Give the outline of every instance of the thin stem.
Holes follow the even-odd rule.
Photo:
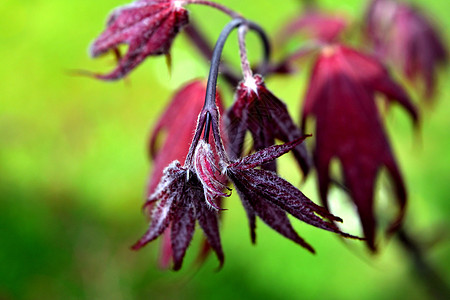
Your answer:
[[[241,68],[242,66],[243,76],[245,81],[252,77],[253,77],[253,75],[248,59],[246,47],[245,37],[248,31],[248,27],[247,25],[243,25],[239,27],[238,32],[238,39],[240,54]]]
[[[207,61],[209,62],[212,56],[213,51],[212,47],[204,35],[192,21],[191,21],[189,25],[183,30],[191,41],[196,47]],[[241,79],[230,67],[226,61],[222,60],[219,70],[221,75],[228,84],[232,87],[235,88]]]
[[[271,50],[271,46],[269,39],[264,30],[264,29],[257,24],[252,22],[248,22],[248,28],[256,32],[259,36],[262,43],[263,49],[263,61],[261,65],[260,65],[258,69],[258,73],[264,77],[267,73],[269,69]]]
[[[219,71],[220,60],[225,42],[230,34],[234,28],[238,27],[244,24],[250,29],[256,31],[260,37],[263,45],[264,53],[264,61],[263,65],[267,66],[270,58],[270,44],[266,34],[262,28],[258,25],[250,21],[241,18],[237,18],[229,22],[222,31],[219,37],[215,46],[211,60],[211,66],[208,79],[205,101],[204,108],[208,107],[210,108],[215,107],[215,100],[217,80]],[[261,68],[265,70],[265,67]]]
[[[242,18],[242,16],[238,13],[225,6],[221,4],[210,1],[204,0],[185,0],[181,2],[184,4],[199,4],[209,6],[217,9],[229,15],[230,17],[235,18]]]
[[[188,152],[186,157],[185,166],[189,168],[192,166],[192,161],[197,144],[199,140],[208,115],[213,118],[213,133],[217,147],[222,147],[222,149],[218,149],[221,156],[226,156],[223,144],[220,139],[220,135],[218,136],[219,142],[215,139],[217,135],[214,131],[214,124],[218,119],[218,115],[216,101],[216,87],[219,71],[220,59],[224,45],[231,31],[245,22],[245,19],[237,18],[229,22],[222,31],[217,41],[212,54],[210,71],[209,72],[204,105],[199,115],[196,131]]]
[[[268,75],[272,68],[270,66],[270,55],[271,49],[269,40],[265,32],[261,27],[254,23],[246,20],[248,28],[257,32],[260,38],[262,43],[263,53],[263,62],[257,67],[256,72],[264,76]],[[184,30],[187,35],[200,52],[206,59],[211,60],[213,52],[211,47],[206,38],[194,23],[191,22]],[[233,87],[237,85],[241,79],[237,76],[226,62],[222,61],[220,67],[220,73],[227,82]]]
[[[236,28],[244,24],[259,34],[263,42],[264,50],[264,56],[266,64],[268,62],[270,54],[270,49],[267,37],[263,29],[256,24],[247,20],[240,18],[235,18],[228,23],[221,32],[214,48],[211,59],[207,85],[204,105],[199,115],[196,131],[186,158],[185,166],[190,168],[192,165],[192,159],[202,131],[205,124],[211,119],[211,126],[218,154],[223,162],[228,163],[230,161],[226,153],[220,134],[218,109],[216,103],[216,88],[219,71],[220,60],[226,40],[232,31]],[[209,129],[209,124],[207,124],[206,134]]]
[[[216,88],[219,71],[220,60],[222,53],[224,45],[229,35],[233,29],[245,23],[246,21],[240,18],[236,18],[229,22],[224,28],[220,34],[215,46],[213,52],[211,59],[211,65],[208,78],[205,100],[204,107],[203,109],[211,109],[213,110],[216,106],[215,100],[216,92]]]

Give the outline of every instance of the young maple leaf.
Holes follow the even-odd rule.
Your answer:
[[[152,193],[161,178],[164,168],[170,163],[175,160],[184,161],[196,127],[198,113],[203,107],[206,90],[206,83],[202,80],[194,80],[179,89],[159,119],[151,134],[149,142],[149,152],[150,156],[153,160],[153,170],[150,181],[148,185],[148,196]],[[218,92],[215,99],[221,113],[223,110],[223,104]],[[162,133],[165,137],[164,141],[160,141]],[[158,149],[158,144],[162,144],[159,148]]]
[[[178,161],[173,161],[165,170],[160,182],[155,191],[147,200],[147,205],[152,204],[153,206],[151,223],[147,231],[144,235],[132,248],[135,250],[139,249],[159,236],[170,226],[171,227],[170,234],[172,256],[174,263],[173,270],[180,270],[187,249],[192,239],[195,228],[195,221],[197,220],[205,235],[209,244],[216,253],[221,265],[223,264],[224,256],[221,244],[218,223],[218,215],[216,211],[211,209],[205,200],[203,187],[195,173],[191,173],[187,168],[181,166]]]
[[[394,158],[381,122],[375,101],[375,96],[378,92],[384,94],[386,98],[392,101],[396,101],[406,109],[416,122],[417,114],[415,108],[402,88],[393,81],[386,70],[376,59],[341,45],[333,45],[323,49],[315,64],[303,108],[303,129],[307,117],[313,115],[316,122],[316,144],[314,152],[314,161],[316,166],[321,199],[326,207],[328,187],[330,181],[329,166],[331,159],[336,158],[341,162],[345,183],[349,190],[351,197],[357,208],[369,249],[375,250],[375,234],[376,222],[373,209],[374,182],[381,167],[386,167],[390,174],[395,185],[399,211],[396,221],[392,224],[392,229],[401,222],[406,202],[406,192],[403,180]]]
[[[95,76],[100,79],[113,80],[122,78],[141,63],[147,56],[152,55],[168,54],[173,40],[182,27],[188,23],[188,12],[174,0],[138,0],[128,5],[123,6],[113,11],[107,22],[107,27],[103,33],[94,41],[90,49],[91,56],[95,57],[112,50],[116,50],[120,44],[127,44],[128,48],[127,53],[118,59],[118,65],[112,72],[102,75],[101,73]]]
[[[225,115],[224,122],[229,143],[227,151],[232,159],[236,159],[242,156],[244,139],[247,131],[250,131],[253,141],[253,146],[255,150],[260,150],[275,144],[275,138],[287,143],[303,136],[302,131],[297,127],[288,113],[286,105],[270,92],[266,87],[260,74],[240,83],[237,89],[234,104]],[[304,144],[298,144],[292,151],[304,174],[307,174],[311,163]],[[276,167],[275,162],[272,160],[262,167],[270,170],[275,171]]]
[[[425,94],[426,98],[432,98],[435,88],[435,74],[438,66],[447,62],[448,58],[447,51],[438,33],[431,23],[418,10],[411,7],[408,4],[390,0],[374,0],[369,7],[367,15],[367,28],[368,36],[375,46],[377,53],[382,57],[388,59],[401,68],[406,76],[411,80],[422,79],[425,85]]]
[[[269,162],[293,149],[304,140],[305,136],[289,143],[268,147],[253,154],[238,160],[228,165],[226,173],[236,188],[247,214],[249,221],[252,242],[255,243],[256,237],[255,229],[256,227],[256,216],[260,217],[266,224],[284,236],[314,253],[314,249],[295,232],[288,218],[286,212],[300,220],[316,227],[340,234],[346,237],[356,238],[355,237],[342,232],[337,227],[334,223],[323,220],[326,219],[333,221],[342,221],[341,219],[331,214],[324,208],[315,204],[296,188],[273,172],[262,169],[255,169],[255,167]]]
[[[220,197],[227,197],[230,195],[223,192],[223,190],[228,189],[226,185],[226,181],[220,177],[220,171],[215,162],[216,158],[210,144],[204,141],[205,140],[200,140],[196,148],[194,158],[194,167],[199,179],[203,185],[204,190],[205,194],[205,198],[207,202],[213,209],[220,210],[220,208],[215,204],[214,200]]]
[[[153,162],[152,172],[147,187],[147,197],[153,194],[163,174],[163,170],[174,160],[183,161],[185,160],[193,134],[195,130],[198,113],[202,108],[206,91],[206,83],[202,80],[194,80],[184,86],[177,92],[157,123],[151,135],[149,146],[149,152]],[[171,231],[171,226],[168,226],[163,235],[161,243],[160,263],[160,267],[167,268],[172,260]],[[204,260],[208,253],[205,249],[210,249],[208,242],[205,239],[198,260]],[[216,101],[220,111],[224,111],[221,98],[217,92]],[[164,141],[160,140],[163,132],[165,137]],[[220,208],[220,199],[216,199],[217,204]],[[145,203],[150,206],[150,201]],[[150,210],[153,207],[145,207]],[[158,144],[163,144],[159,147],[158,148]]]

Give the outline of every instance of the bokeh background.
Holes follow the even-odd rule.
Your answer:
[[[147,222],[141,210],[148,173],[152,168],[145,150],[150,130],[175,90],[190,79],[207,76],[208,65],[182,34],[174,42],[172,75],[168,72],[164,57],[150,58],[130,75],[127,81],[109,83],[72,75],[69,70],[78,69],[108,71],[115,65],[112,56],[92,61],[87,54],[88,45],[102,31],[107,14],[116,6],[127,2],[120,0],[85,0],[71,1],[49,0],[21,1],[1,0],[0,8],[0,299],[363,299],[423,299],[429,296],[408,255],[395,239],[380,242],[383,246],[378,255],[369,255],[358,241],[344,242],[334,235],[294,221],[295,229],[316,248],[317,254],[312,255],[259,222],[257,246],[251,245],[245,214],[237,197],[227,200],[221,230],[226,260],[225,266],[217,273],[217,260],[212,255],[200,269],[193,263],[200,241],[199,229],[189,250],[183,269],[177,273],[159,269],[157,263],[159,244],[155,241],[137,253],[128,249],[146,229]],[[421,106],[423,121],[419,132],[414,133],[410,121],[399,108],[393,107],[386,120],[391,141],[409,189],[410,199],[405,227],[422,243],[428,261],[448,283],[450,276],[449,212],[450,152],[450,93],[447,87],[450,71],[442,69],[436,104],[430,107]],[[256,1],[223,0],[227,4],[263,26],[273,36],[286,19],[299,12],[298,0],[260,0]],[[286,102],[297,120],[308,74],[306,65],[296,76],[270,78],[267,86]],[[208,7],[191,7],[191,16],[212,39],[217,36],[228,18]],[[448,42],[450,2],[445,0],[416,1],[438,26]],[[300,187],[314,202],[318,199],[313,175],[301,185],[298,171],[287,157],[281,159],[281,174]],[[317,1],[326,10],[338,10],[361,23],[366,3],[358,0],[344,1]],[[332,191],[333,207],[345,218],[345,229],[357,233],[357,221],[340,191]],[[237,56],[235,34],[227,44],[225,53],[232,62]],[[253,37],[249,35],[249,51],[253,61],[258,59],[260,50]],[[379,191],[380,215],[389,210],[389,196]],[[231,92],[225,89],[226,103],[231,104]],[[420,100],[419,94],[411,94],[416,103]]]

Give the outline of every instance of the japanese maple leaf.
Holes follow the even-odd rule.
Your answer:
[[[378,54],[382,57],[388,59],[395,65],[401,68],[406,76],[412,81],[423,80],[425,87],[425,95],[428,99],[433,96],[435,88],[435,75],[438,65],[445,64],[448,60],[448,54],[443,42],[437,31],[433,26],[430,21],[417,10],[405,3],[389,0],[374,0],[369,7],[367,15],[367,28],[368,36],[375,45]]]
[[[147,231],[144,235],[132,248],[136,250],[159,237],[170,226],[170,236],[172,256],[174,263],[173,269],[178,270],[181,268],[184,256],[193,236],[196,222],[200,225],[207,239],[209,244],[216,253],[221,265],[223,264],[224,256],[221,244],[218,223],[218,213],[214,210],[210,209],[204,197],[203,185],[199,180],[196,174],[191,172],[177,161],[173,161],[164,171],[164,173],[155,191],[147,200],[147,205],[153,204],[151,223]]]
[[[252,242],[254,243],[256,239],[256,215],[260,218],[269,226],[284,236],[314,253],[314,249],[295,232],[288,218],[287,213],[304,222],[319,228],[340,234],[346,237],[355,237],[342,232],[337,227],[334,223],[327,221],[327,219],[333,221],[342,221],[341,219],[331,214],[324,208],[315,204],[296,188],[273,172],[255,168],[269,162],[293,149],[304,140],[304,136],[289,143],[268,147],[253,154],[238,160],[228,165],[226,173],[236,188],[247,214],[249,221]]]
[[[164,168],[170,163],[175,160],[184,161],[196,127],[198,113],[203,106],[206,90],[206,83],[202,80],[194,80],[179,89],[157,122],[151,134],[149,144],[149,150],[150,156],[153,160],[153,170],[150,181],[148,185],[148,195],[152,193],[161,178]],[[223,104],[218,92],[215,99],[221,113],[223,110]],[[165,139],[161,140],[164,135]]]
[[[181,161],[185,160],[196,125],[198,114],[203,105],[206,91],[206,83],[202,80],[194,80],[184,86],[176,93],[157,123],[151,135],[149,146],[150,155],[153,161],[152,171],[147,188],[147,197],[154,193],[157,186],[160,181],[163,174],[163,170],[174,160]],[[163,235],[161,244],[160,263],[161,267],[167,268],[171,262],[173,257],[171,242],[171,228],[169,225]],[[209,252],[205,249],[210,249],[208,242],[204,240],[201,252],[198,259],[203,260]],[[216,100],[220,111],[223,111],[221,98],[217,92]],[[220,199],[216,199],[216,205],[220,206]],[[146,202],[147,206],[154,202]],[[152,207],[146,207],[151,210]],[[162,139],[163,135],[166,138]]]
[[[406,109],[416,122],[417,114],[415,109],[404,90],[392,80],[384,67],[374,58],[342,45],[333,45],[323,49],[315,64],[303,108],[303,129],[307,117],[314,116],[316,123],[316,143],[314,153],[314,160],[317,171],[320,194],[323,203],[327,206],[328,186],[330,182],[329,167],[330,162],[334,157],[340,161],[345,182],[349,190],[351,197],[357,208],[367,243],[371,250],[375,250],[375,237],[376,221],[373,209],[374,182],[381,167],[385,167],[390,174],[396,189],[396,194],[399,210],[396,220],[392,224],[391,230],[402,221],[406,200],[406,192],[403,180],[393,155],[381,122],[375,101],[376,94],[381,93],[391,101],[396,101]]]
[[[229,146],[227,150],[232,159],[236,159],[242,156],[244,140],[246,132],[250,132],[253,140],[253,146],[255,150],[261,150],[274,144],[276,139],[286,142],[290,142],[303,136],[302,132],[293,121],[287,109],[286,105],[267,89],[260,74],[240,83],[237,89],[234,104],[226,113],[224,123],[229,142]],[[298,163],[306,175],[310,166],[309,158],[305,146],[299,143],[292,151]],[[263,168],[275,171],[276,167],[275,163],[272,159]]]
[[[122,78],[141,63],[148,55],[153,55],[168,54],[173,40],[182,27],[188,23],[188,13],[176,0],[138,0],[128,5],[118,8],[112,12],[107,22],[107,27],[103,33],[94,41],[90,49],[91,56],[95,57],[112,50],[117,50],[120,44],[127,44],[128,48],[126,53],[123,57],[119,57],[118,65],[112,72],[103,75],[99,74],[95,77],[107,80],[114,80]]]

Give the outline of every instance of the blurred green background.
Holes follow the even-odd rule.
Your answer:
[[[47,0],[24,1],[2,0],[0,4],[0,193],[0,299],[319,299],[423,299],[429,295],[415,272],[410,259],[395,239],[385,242],[380,253],[372,257],[359,242],[343,242],[333,234],[293,221],[300,234],[315,247],[318,255],[312,255],[258,222],[258,241],[256,247],[250,243],[246,217],[239,200],[234,196],[227,201],[221,230],[226,260],[224,268],[216,273],[217,261],[212,255],[200,269],[193,264],[200,238],[199,229],[188,253],[183,269],[178,272],[160,270],[157,265],[159,243],[155,241],[137,253],[128,249],[145,230],[148,222],[140,210],[150,166],[145,149],[149,131],[177,87],[194,78],[207,76],[208,66],[183,35],[176,39],[173,49],[173,70],[170,76],[163,57],[151,58],[133,72],[127,81],[109,83],[69,75],[71,69],[109,70],[115,65],[111,56],[92,61],[87,54],[88,45],[102,31],[107,14],[115,7],[126,2],[119,0],[83,0],[73,1]],[[428,262],[436,268],[443,278],[450,278],[449,212],[450,152],[450,94],[447,85],[449,70],[442,70],[436,106],[422,107],[423,121],[419,134],[413,134],[411,123],[400,109],[394,108],[387,118],[387,125],[395,152],[409,188],[410,200],[405,226],[425,245]],[[247,1],[222,1],[263,26],[273,35],[284,21],[298,12],[298,0],[277,1],[269,0]],[[303,69],[298,75],[270,79],[267,86],[287,102],[293,115],[297,117],[308,73]],[[191,15],[213,39],[228,19],[210,8],[191,6]],[[450,28],[450,2],[445,0],[429,0],[418,3],[441,29]],[[340,10],[357,21],[361,20],[365,1],[318,1],[326,10]],[[347,221],[344,229],[355,232],[355,216],[345,207],[347,202],[338,190],[332,192],[334,206]],[[299,174],[287,156],[281,160],[281,174],[292,182],[300,182]],[[313,175],[301,188],[314,201],[318,200]],[[226,55],[232,60],[237,57],[234,33],[226,47]],[[249,48],[251,59],[257,59],[260,51],[250,35]],[[380,194],[381,207],[387,195]],[[226,104],[232,100],[228,91]]]

